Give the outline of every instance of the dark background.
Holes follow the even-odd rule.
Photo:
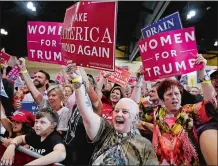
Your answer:
[[[36,12],[33,12],[26,8],[26,2],[18,1],[8,2],[3,0],[0,4],[0,28],[5,28],[8,32],[8,36],[1,35],[1,48],[4,47],[7,53],[18,57],[22,56],[23,57],[27,56],[26,38],[27,28],[27,21],[46,21],[63,22],[66,8],[67,8],[77,2],[75,1],[72,2],[66,1],[57,2],[59,1],[50,2],[40,1],[33,2],[36,7]],[[200,53],[208,53],[208,51],[213,51],[218,49],[214,46],[214,42],[218,39],[217,35],[218,27],[217,28],[218,20],[218,2],[213,2],[207,1],[203,2],[187,1],[171,1],[164,12],[161,14],[161,18],[177,11],[179,11],[184,29],[186,27],[194,26],[196,31],[197,44]],[[126,53],[123,59],[128,59],[132,51],[130,48],[131,43],[137,43],[141,37],[140,30],[145,26],[144,22],[146,17],[153,15],[158,2],[154,1],[149,1],[145,2],[141,1],[135,2],[130,2],[119,1],[118,5],[117,44],[117,48]],[[187,13],[192,9],[196,9],[196,16],[190,20],[186,20]],[[123,50],[118,48],[123,45],[128,46],[128,50]],[[139,56],[138,52],[134,59]],[[214,56],[218,56],[216,52]]]

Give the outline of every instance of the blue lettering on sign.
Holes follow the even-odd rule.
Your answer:
[[[38,110],[39,109],[37,104],[34,102],[22,102],[22,108],[19,110],[23,110],[21,109],[26,110],[32,112],[34,115]]]
[[[176,12],[159,20],[148,26],[144,27],[141,31],[143,38],[147,38],[156,34],[163,32],[175,30],[180,29],[182,29],[182,26],[179,14],[180,13]]]

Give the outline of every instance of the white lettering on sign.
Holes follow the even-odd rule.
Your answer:
[[[47,40],[41,39],[40,43],[42,47],[42,45],[44,45],[49,46],[56,47],[56,40]]]
[[[57,28],[57,26],[53,26],[49,25],[48,26],[40,25],[41,26],[35,25],[28,25],[28,30],[29,34],[34,34],[38,33],[42,35],[46,34],[49,35],[60,35],[62,30],[62,26],[58,26]]]
[[[112,43],[112,39],[109,32],[109,29],[107,28],[103,30],[100,30],[99,27],[80,27],[71,27],[67,29],[64,29],[62,32],[61,38],[63,39],[74,40],[85,41],[98,42],[100,41],[102,43]],[[104,34],[103,37],[99,34],[103,33]]]
[[[170,50],[170,53],[166,51],[165,51],[161,53],[161,57],[164,59],[168,58],[170,55],[172,57],[177,56],[176,51],[177,50]],[[160,56],[160,53],[156,53],[155,56],[155,60],[158,60]]]
[[[159,66],[155,66],[151,68],[145,68],[146,76],[147,74],[150,78],[151,76],[151,72],[156,76],[166,74],[168,74],[172,72],[172,70],[173,66],[176,70],[178,72],[182,70],[187,70],[187,66],[191,67],[189,68],[194,68],[195,63],[195,59],[189,59],[187,65],[184,60],[180,62],[171,63],[165,64],[163,64]]]
[[[159,25],[157,26],[159,27],[153,27],[149,30],[146,30],[146,34],[148,38],[149,37],[153,35],[161,32],[171,28],[172,27],[174,27],[174,22],[173,18],[170,20],[168,20]]]
[[[32,58],[37,57],[37,59],[42,60],[49,60],[53,59],[57,61],[60,61],[61,63],[62,59],[61,52],[56,53],[58,52],[46,51],[36,50],[30,49],[31,56]]]
[[[72,16],[71,22],[87,22],[87,13],[76,13],[76,14]]]
[[[80,45],[78,46],[78,50],[76,50],[76,48],[74,44],[70,44],[62,43],[62,49],[67,52],[73,53],[77,52],[77,54],[85,55],[89,56],[104,57],[109,58],[110,54],[110,50],[111,49],[102,47],[98,47],[92,46],[94,47],[88,46],[84,46]]]
[[[181,40],[181,33],[177,33],[176,35],[176,33],[171,36],[171,35],[166,36],[168,37],[164,37],[162,36],[158,38],[160,39],[154,39],[147,41],[146,41],[142,44],[139,45],[139,48],[142,53],[147,52],[149,48],[151,50],[152,50],[156,49],[159,45],[164,46],[168,44],[171,45],[173,43],[182,43],[186,42],[195,41],[195,35],[194,30],[190,32],[186,32],[184,33],[185,39],[186,40]]]

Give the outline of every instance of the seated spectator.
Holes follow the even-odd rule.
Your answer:
[[[1,164],[4,165],[12,165],[15,154],[15,148],[19,145],[23,144],[27,144],[30,146],[30,150],[31,150],[38,153],[43,156],[27,164],[28,165],[46,165],[63,161],[66,157],[66,153],[64,145],[62,144],[62,140],[60,135],[59,134],[56,130],[59,118],[57,113],[47,108],[45,108],[37,112],[34,127],[34,131],[28,134],[24,135],[18,136],[11,141],[9,145],[1,159]]]
[[[79,110],[82,117],[86,132],[91,142],[96,143],[96,147],[91,162],[94,165],[106,165],[110,164],[115,165],[153,165],[158,164],[157,159],[150,142],[146,139],[135,133],[135,131],[138,120],[138,115],[139,111],[138,106],[133,100],[126,98],[121,99],[117,104],[113,113],[113,126],[109,124],[106,120],[100,117],[93,112],[92,106],[89,98],[86,93],[86,89],[83,85],[81,75],[76,66],[72,66],[72,71],[71,77],[76,81],[72,81],[75,89],[76,97],[76,102]],[[69,62],[68,65],[72,65]]]

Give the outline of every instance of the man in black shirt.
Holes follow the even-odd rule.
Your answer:
[[[34,129],[35,131],[26,135],[22,135],[15,138],[10,142],[10,144],[6,150],[1,160],[1,164],[4,165],[12,165],[15,154],[15,147],[21,144],[27,144],[30,146],[30,150],[34,151],[44,156],[42,157],[41,157],[27,164],[34,165],[46,165],[63,161],[64,160],[66,156],[66,152],[65,147],[62,143],[62,141],[61,137],[57,132],[56,130],[55,130],[58,123],[58,114],[50,109],[46,108],[37,112],[35,122]]]

